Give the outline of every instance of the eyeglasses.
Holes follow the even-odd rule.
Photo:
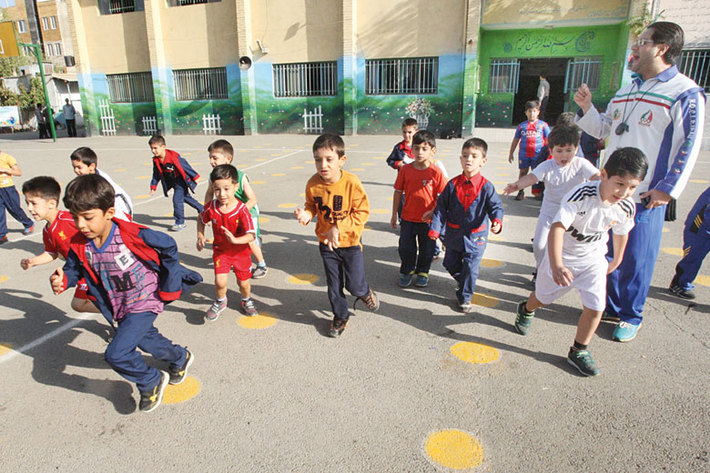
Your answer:
[[[654,42],[652,39],[644,38],[638,38],[637,40],[633,42],[632,46],[639,47],[645,46],[647,44],[654,44]]]

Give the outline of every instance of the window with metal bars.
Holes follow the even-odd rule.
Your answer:
[[[568,62],[564,90],[565,93],[577,90],[581,84],[586,83],[591,91],[598,90],[600,85],[602,62],[601,58],[574,58]]]
[[[169,0],[169,5],[172,6],[184,6],[202,4],[217,2],[222,1],[220,0]]]
[[[519,80],[519,61],[516,59],[493,59],[491,63],[489,83],[489,93],[517,93]]]
[[[710,49],[697,49],[695,50],[682,50],[678,65],[678,69],[684,74],[693,80],[708,93],[710,93]]]
[[[296,63],[288,64],[273,64],[273,92],[275,97],[337,96],[337,64],[334,60],[329,62]]]
[[[144,0],[98,0],[98,6],[99,10],[102,15],[119,14],[145,10],[144,9]]]
[[[225,67],[211,68],[176,70],[173,71],[175,97],[177,101],[228,99],[228,87]]]
[[[150,102],[154,102],[154,97],[152,76],[150,72],[139,72],[137,73],[128,73],[107,75],[107,81],[109,94],[109,98],[112,103],[127,103]]]
[[[427,57],[423,58],[379,59],[366,60],[365,67],[365,87],[366,95],[388,95],[433,94],[438,93],[438,57]]]
[[[26,26],[26,21],[24,20],[19,20],[16,22],[18,33],[24,33],[27,31]]]

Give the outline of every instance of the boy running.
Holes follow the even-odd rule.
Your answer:
[[[6,218],[6,209],[24,228],[23,235],[30,235],[34,229],[34,225],[31,219],[26,215],[21,206],[18,192],[14,185],[12,177],[19,177],[22,173],[15,158],[7,153],[0,151],[0,245],[8,242]]]
[[[528,119],[519,124],[515,132],[514,138],[511,144],[508,161],[513,163],[515,150],[520,143],[519,156],[519,178],[525,176],[534,166],[539,157],[539,155],[546,143],[547,138],[550,133],[550,128],[546,122],[537,119],[540,113],[540,106],[536,99],[525,103],[525,113]],[[520,189],[514,200],[524,200],[524,190]]]

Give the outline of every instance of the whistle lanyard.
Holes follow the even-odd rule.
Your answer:
[[[624,110],[622,114],[622,121],[615,130],[615,134],[619,136],[628,131],[630,128],[627,121],[631,116],[642,99],[657,85],[662,81],[656,79],[656,81],[648,90],[644,91],[640,97],[634,99],[636,102],[627,116],[626,113],[627,106],[629,102],[627,100],[624,105]],[[641,87],[643,84],[640,85],[637,94],[641,92]]]

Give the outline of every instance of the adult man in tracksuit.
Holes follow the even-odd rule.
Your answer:
[[[675,64],[683,47],[684,39],[683,30],[676,24],[669,22],[656,22],[649,26],[633,44],[630,66],[634,73],[632,83],[619,90],[611,100],[605,114],[599,114],[592,105],[591,94],[584,83],[573,97],[580,108],[576,122],[587,133],[598,138],[609,137],[608,153],[618,148],[632,146],[643,151],[649,162],[649,172],[635,193],[636,209],[635,227],[630,233],[622,264],[607,278],[607,303],[604,319],[621,321],[612,334],[614,340],[624,342],[634,340],[643,319],[643,311],[660,245],[666,205],[671,199],[679,197],[689,178],[700,150],[706,98],[702,89],[693,81],[679,72]]]

